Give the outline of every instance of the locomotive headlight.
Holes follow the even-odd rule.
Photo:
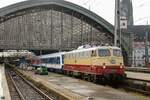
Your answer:
[[[121,62],[120,64],[120,68],[122,69],[123,68],[123,64]]]
[[[104,62],[103,65],[103,69],[107,68],[106,67]]]
[[[121,70],[123,67],[124,66],[120,66]]]
[[[107,68],[105,67],[107,66],[103,66],[103,69]]]

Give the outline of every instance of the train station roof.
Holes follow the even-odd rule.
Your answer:
[[[1,9],[0,10],[0,17],[2,18],[8,15],[16,12],[21,11],[25,9],[31,8],[39,6],[52,5],[60,7],[66,8],[79,13],[80,14],[85,16],[94,22],[99,24],[100,25],[108,31],[113,34],[114,27],[112,26],[114,25],[112,25],[104,19],[96,14],[92,12],[91,11],[84,8],[75,4],[62,0],[29,0],[22,2],[18,3],[5,7]]]

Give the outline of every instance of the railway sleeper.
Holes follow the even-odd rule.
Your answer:
[[[127,89],[131,90],[130,89],[133,91],[141,93],[145,95],[149,94],[150,96],[150,84],[149,86],[147,82],[145,82],[136,80],[132,79],[134,80],[130,79],[126,79],[128,80],[124,81],[124,85],[125,89],[129,90]]]

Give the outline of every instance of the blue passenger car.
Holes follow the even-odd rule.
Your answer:
[[[63,69],[64,61],[64,56],[65,52],[58,52],[60,53],[56,53],[44,55],[39,56],[39,57],[41,61],[40,66],[44,66],[51,70],[62,70]]]

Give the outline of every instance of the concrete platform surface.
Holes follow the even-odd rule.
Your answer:
[[[4,65],[0,65],[0,100],[11,100],[9,91],[6,79],[5,74],[5,70],[3,66]],[[3,97],[4,97],[4,98],[3,99]]]
[[[144,73],[136,72],[132,72],[126,71],[125,73],[127,74],[127,78],[140,79],[150,81],[150,73]]]
[[[50,75],[35,75],[33,72],[29,71],[20,71],[27,75],[31,77],[33,79],[38,80],[44,84],[52,84],[60,88],[60,89],[69,91],[70,93],[77,94],[86,98],[84,100],[88,100],[87,98],[89,97],[94,98],[91,100],[150,100],[150,98],[139,95],[140,94],[126,93],[126,92],[122,90],[118,90],[110,87],[109,86],[105,86],[99,85],[89,82],[78,79],[77,79],[70,77],[59,74],[51,73],[48,74]],[[80,100],[78,99],[73,99],[76,100]],[[51,87],[51,85],[48,86]]]

